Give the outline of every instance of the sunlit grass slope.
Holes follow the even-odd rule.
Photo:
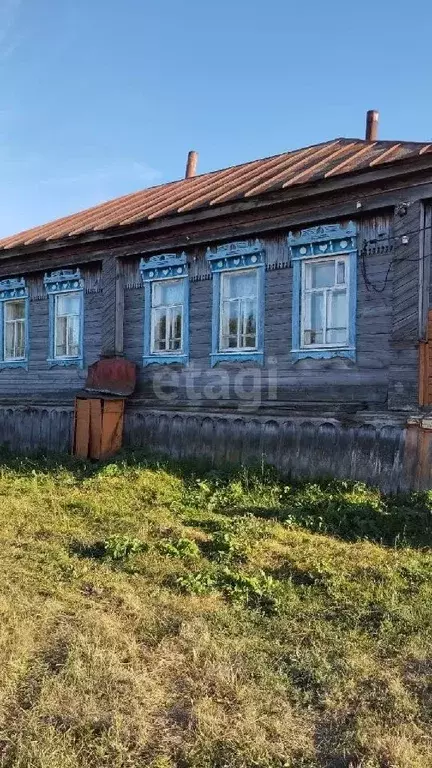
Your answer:
[[[105,466],[0,460],[0,765],[9,768],[313,768],[426,768],[432,765],[432,549],[432,505],[428,494],[389,498],[363,486],[344,483],[294,485],[275,476],[270,470],[218,472],[127,458]]]

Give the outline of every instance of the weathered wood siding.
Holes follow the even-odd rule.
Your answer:
[[[322,410],[328,408],[387,408],[391,368],[397,369],[400,352],[391,345],[392,325],[392,263],[393,257],[392,218],[387,214],[367,217],[360,225],[357,285],[357,359],[355,363],[341,358],[326,360],[306,359],[293,363],[291,352],[292,316],[292,270],[287,242],[287,232],[261,238],[266,251],[265,306],[265,364],[263,368],[232,363],[221,364],[215,369],[210,369],[212,296],[212,280],[205,258],[205,247],[194,248],[188,253],[190,281],[190,368],[186,370],[172,366],[161,369],[157,366],[140,368],[137,397],[152,405],[162,404],[166,407],[212,408],[224,410],[241,406],[250,409],[260,406],[274,413],[314,403]],[[143,344],[144,292],[140,284],[137,259],[128,261],[125,267],[125,324],[124,328],[125,354],[139,365],[142,361]],[[221,371],[227,371],[227,380],[221,389]],[[253,391],[253,397],[247,398],[246,389]],[[415,369],[412,377],[416,380],[417,374]]]
[[[407,462],[405,412],[415,411],[418,404],[418,342],[422,332],[422,313],[419,297],[429,295],[425,287],[431,276],[422,269],[422,201],[412,198],[406,216],[394,216],[391,206],[378,214],[363,214],[359,219],[359,251],[357,281],[356,362],[344,359],[292,361],[292,270],[287,243],[290,219],[277,233],[268,226],[252,234],[262,240],[266,253],[265,312],[265,367],[225,363],[211,369],[212,279],[204,257],[207,244],[216,244],[214,239],[187,248],[190,285],[190,366],[142,366],[144,330],[144,293],[138,267],[141,253],[150,252],[146,238],[136,238],[132,257],[129,252],[120,269],[108,247],[98,260],[87,250],[90,266],[83,266],[76,254],[59,264],[60,255],[55,253],[52,265],[65,267],[78,263],[85,274],[85,366],[123,346],[125,356],[139,365],[138,390],[125,409],[125,444],[178,456],[208,458],[212,463],[265,461],[294,476],[313,478],[324,475],[350,478],[378,484],[383,490],[394,491],[416,486],[416,454]],[[36,450],[66,451],[70,448],[74,393],[83,386],[87,369],[48,367],[48,306],[39,265],[37,274],[29,267],[27,278],[30,295],[30,368],[0,370],[0,444],[25,453]],[[24,273],[19,259],[0,268],[3,277]],[[225,222],[225,239],[238,237],[239,229]],[[398,199],[409,198],[409,191],[401,190]],[[9,405],[14,398],[26,404]],[[401,241],[409,233],[408,243]]]
[[[150,407],[227,410],[264,411],[275,414],[305,408],[326,412],[415,408],[418,402],[418,355],[420,272],[418,265],[420,242],[419,229],[421,202],[417,200],[410,205],[406,216],[393,218],[392,211],[364,215],[359,219],[357,293],[357,358],[355,362],[339,358],[328,360],[305,359],[294,363],[291,354],[292,304],[292,270],[287,242],[288,227],[278,233],[261,236],[266,252],[265,308],[265,363],[264,368],[228,363],[210,369],[212,293],[212,280],[205,256],[206,244],[187,248],[190,285],[190,366],[187,370],[174,366],[142,368],[144,305],[144,293],[139,272],[139,256],[126,259],[119,270],[111,251],[100,262],[81,267],[85,281],[85,366],[116,350],[138,364],[139,372],[136,400]],[[0,371],[0,398],[14,394],[31,397],[57,393],[60,398],[83,387],[86,371],[73,368],[49,367],[46,361],[48,348],[48,306],[43,285],[43,272],[28,275],[30,298],[30,351],[29,370],[7,369]],[[408,244],[401,244],[401,234],[411,232]]]
[[[65,367],[49,365],[47,361],[49,337],[48,300],[43,285],[43,278],[39,275],[26,277],[29,290],[29,355],[28,370],[21,368],[8,368],[0,369],[0,400],[25,396],[28,400],[37,399],[42,395],[52,398],[58,397],[63,398],[68,392],[72,402],[73,393],[84,386],[86,371],[75,366]],[[99,271],[93,269],[84,274],[85,283],[84,304],[84,361],[85,367],[99,359],[101,350],[101,318],[102,294],[100,290]]]
[[[392,308],[392,320],[390,340],[393,353],[390,366],[389,397],[389,407],[393,409],[411,410],[417,406],[419,385],[418,375],[419,365],[419,355],[418,342],[422,335],[421,320],[421,299],[422,289],[421,280],[423,263],[421,257],[423,235],[421,231],[423,212],[422,202],[418,200],[409,201],[409,193],[407,197],[408,206],[406,215],[396,214],[394,218],[394,237],[391,304]]]
[[[102,300],[101,323],[102,328],[101,345],[101,354],[108,357],[115,355],[116,317],[116,260],[114,256],[108,254],[102,261]]]

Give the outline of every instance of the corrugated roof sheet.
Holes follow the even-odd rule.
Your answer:
[[[340,138],[327,142],[221,170],[157,186],[106,202],[86,210],[0,240],[0,249],[4,250],[51,241],[148,221],[241,200],[289,187],[356,172],[415,158],[427,153],[432,153],[432,143],[379,141],[373,142],[357,139]]]

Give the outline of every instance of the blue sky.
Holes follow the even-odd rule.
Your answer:
[[[0,237],[143,187],[182,177],[188,149],[198,149],[200,173],[340,136],[363,136],[366,109],[375,108],[381,111],[380,138],[432,140],[432,7],[429,0],[417,0],[411,14],[392,0],[364,0],[359,4],[338,0],[292,2],[286,0],[69,0],[0,0]]]

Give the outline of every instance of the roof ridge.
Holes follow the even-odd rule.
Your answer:
[[[432,139],[429,141],[410,141],[399,139],[382,139],[370,140],[363,138],[354,138],[339,137],[338,140],[343,141],[345,140],[350,142],[354,141],[359,142],[366,144],[380,144],[391,145],[396,144],[420,146],[428,145],[432,143]]]

